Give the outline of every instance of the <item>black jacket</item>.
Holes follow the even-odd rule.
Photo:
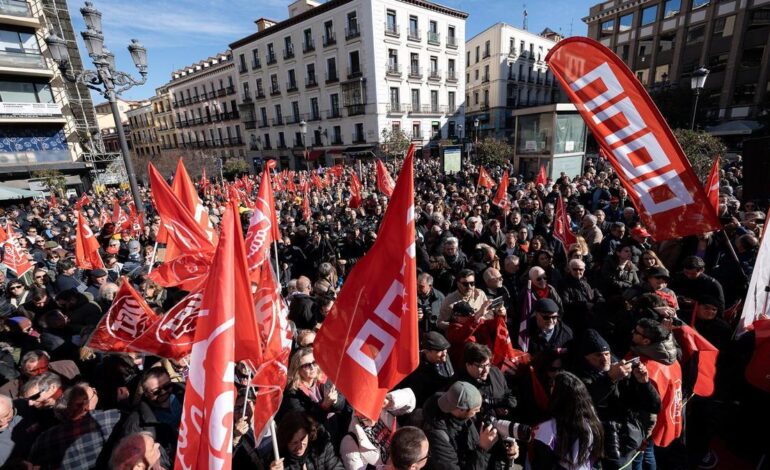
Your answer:
[[[336,454],[330,440],[329,435],[319,429],[318,436],[314,441],[310,442],[305,453],[302,457],[298,457],[284,449],[281,453],[285,470],[344,470],[344,466],[339,458]],[[270,463],[275,459],[270,453],[269,461],[265,462],[264,468],[269,468]]]
[[[568,324],[577,332],[581,332],[593,324],[596,305],[602,303],[603,299],[600,293],[590,285],[584,278],[578,279],[568,274],[560,282],[558,286],[558,291],[562,301],[564,309],[563,313],[564,321]]]
[[[485,381],[480,381],[471,377],[466,370],[462,370],[458,374],[457,380],[468,382],[476,387],[482,395],[483,401],[482,409],[481,413],[495,414],[497,418],[503,418],[507,419],[517,404],[516,398],[512,395],[504,376],[500,369],[492,365],[487,378]],[[506,413],[496,413],[500,409],[505,409]]]
[[[122,435],[125,436],[143,431],[150,432],[168,457],[172,463],[175,458],[179,427],[160,422],[156,417],[152,407],[143,399],[132,412],[127,415],[123,423],[122,431]],[[184,384],[172,383],[172,393],[181,405],[184,399]]]
[[[422,407],[426,400],[437,392],[444,392],[455,380],[455,372],[449,358],[444,364],[438,365],[428,362],[422,354],[419,366],[398,385],[394,389],[410,388],[415,394],[417,407]]]
[[[573,340],[573,333],[570,327],[559,320],[556,325],[550,339],[546,339],[537,326],[536,319],[533,315],[528,321],[527,330],[529,338],[528,352],[533,356],[548,349],[557,350],[569,350]]]
[[[424,430],[429,442],[430,454],[425,469],[430,470],[486,470],[491,456],[490,452],[479,449],[479,433],[472,419],[460,420],[447,413],[443,412],[438,406],[439,393],[427,400],[424,409]]]
[[[314,306],[315,303],[312,297],[303,293],[299,293],[293,296],[289,309],[288,319],[294,322],[297,329],[314,329],[318,321],[318,320]]]

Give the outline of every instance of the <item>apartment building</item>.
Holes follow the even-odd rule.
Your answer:
[[[172,159],[178,150],[179,140],[176,131],[172,96],[166,86],[162,86],[156,89],[156,95],[149,99],[152,107],[152,111],[159,148],[157,150],[164,160]]]
[[[111,152],[118,153],[121,151],[119,141],[116,130],[116,126],[111,107],[109,102],[102,102],[94,106],[98,125],[101,134],[101,138],[106,152]],[[128,120],[126,113],[130,110],[142,105],[140,101],[131,101],[118,98],[117,103],[118,111],[125,129],[128,129]],[[129,130],[126,130],[127,135]]]
[[[547,28],[540,35],[502,23],[496,23],[467,41],[465,53],[466,68],[465,73],[466,88],[465,97],[466,136],[475,139],[490,136],[512,142],[515,122],[513,111],[522,108],[546,105],[560,102],[562,95],[557,81],[548,69],[544,57],[557,42],[552,39],[560,37]]]
[[[289,19],[278,22],[262,18],[257,21],[257,32],[230,44],[237,69],[238,100],[248,144],[248,155],[257,167],[265,158],[276,159],[282,167],[303,168],[310,163],[303,158],[305,148],[309,159],[328,165],[338,160],[373,155],[384,129],[399,129],[407,133],[418,147],[437,148],[440,140],[457,138],[464,122],[463,95],[465,84],[463,64],[466,13],[423,0],[333,0],[323,3],[310,0],[298,0],[289,5]]]
[[[140,105],[130,110],[126,113],[130,130],[128,133],[131,144],[131,154],[133,161],[139,163],[140,167],[145,166],[147,162],[160,157],[160,147],[158,141],[154,116],[151,101],[147,100]]]
[[[697,123],[720,136],[727,132],[750,132],[758,127],[757,119],[767,115],[770,102],[770,0],[643,0],[629,1],[613,0],[594,5],[583,20],[588,26],[588,36],[601,42],[625,61],[638,78],[653,93],[668,92],[670,97],[677,97],[675,91],[691,101],[680,100],[678,105],[686,115],[692,110],[691,102],[693,94],[690,83],[692,71],[704,66],[710,71],[699,101]]]
[[[73,71],[81,71],[82,65],[65,0],[3,0],[0,4],[0,116],[0,180],[22,188],[30,188],[30,174],[37,170],[59,170],[66,175],[68,185],[76,186],[81,184],[81,176],[88,177],[92,167],[86,157],[102,150],[92,138],[99,138],[93,104],[86,86],[67,83],[61,76],[57,66],[48,53],[44,39],[46,34],[53,32],[66,41]]]
[[[235,157],[245,158],[245,147],[236,97],[236,71],[231,52],[227,51],[174,72],[170,81],[163,87],[172,99],[171,104],[176,140],[164,131],[165,142],[161,141],[161,146],[172,152],[176,146],[184,155],[193,155],[198,159],[222,160]],[[170,125],[165,118],[166,126]]]

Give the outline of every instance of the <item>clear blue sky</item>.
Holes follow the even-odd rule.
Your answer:
[[[103,12],[103,26],[106,44],[116,56],[119,70],[135,72],[126,48],[131,38],[138,38],[148,48],[149,72],[147,84],[130,90],[122,96],[128,99],[140,99],[152,96],[156,87],[168,81],[172,71],[227,49],[228,44],[255,31],[254,20],[262,16],[278,20],[286,19],[289,0],[130,0],[93,0],[94,5]],[[470,13],[466,27],[466,34],[469,38],[500,21],[522,28],[524,4],[528,12],[529,30],[538,33],[547,27],[568,36],[571,29],[573,35],[584,35],[588,29],[581,19],[598,0],[445,0],[437,2]],[[82,0],[70,0],[69,4],[76,31],[82,31],[84,27],[79,10],[83,5]],[[85,55],[85,49],[81,41],[81,53]],[[102,101],[101,97],[94,97],[97,102]]]

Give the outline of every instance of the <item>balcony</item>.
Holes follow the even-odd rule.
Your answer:
[[[315,76],[305,77],[305,88],[311,88],[316,87],[319,85]]]
[[[343,141],[340,135],[337,135],[332,138],[331,145],[343,145]]]
[[[266,128],[270,126],[270,124],[266,118],[263,118],[263,119],[259,121],[259,127],[262,128]]]
[[[511,48],[508,53],[508,57],[514,59],[518,56],[517,52],[515,48]]]
[[[267,60],[267,65],[273,65],[277,63],[277,59],[274,53],[268,53]]]
[[[293,115],[286,118],[286,125],[290,125],[297,124],[301,121],[301,119],[299,115]]]
[[[22,68],[31,69],[41,69],[50,74],[45,61],[44,56],[34,49],[27,49],[15,48],[13,49],[0,51],[0,67]]]
[[[273,87],[271,89],[270,95],[272,96],[276,96],[281,94],[280,88],[277,86]]]
[[[419,66],[413,65],[411,65],[409,69],[408,77],[410,78],[421,79],[422,77],[422,70]]]
[[[440,106],[436,104],[422,105],[417,104],[413,104],[409,113],[413,115],[417,114],[426,115],[440,115],[445,113],[446,106]]]
[[[245,120],[243,122],[244,124],[244,128],[247,130],[251,130],[256,129],[257,125],[257,121],[255,120]]]
[[[447,82],[456,83],[458,80],[456,72],[453,70],[449,70],[447,73],[446,80]]]
[[[353,133],[352,136],[352,143],[357,144],[367,143],[366,142],[365,135],[362,133]]]
[[[428,35],[427,40],[428,44],[433,45],[440,45],[440,33],[432,31],[428,31]]]
[[[400,77],[402,73],[401,70],[400,64],[396,63],[392,63],[388,62],[386,68],[386,75]]]
[[[221,88],[217,90],[217,96],[220,97],[226,96],[227,92],[226,88]],[[184,106],[184,100],[182,100],[181,105]]]
[[[287,149],[286,143],[284,142],[279,142],[276,148],[279,149]]]
[[[357,20],[351,22],[349,21],[345,31],[346,40],[349,41],[353,39],[357,38],[361,35],[359,26]]]
[[[286,60],[291,59],[295,57],[293,46],[293,45],[289,44],[283,52],[283,59]]]
[[[365,114],[365,104],[352,104],[354,105],[350,105],[346,106],[348,116],[354,116],[361,115]]]
[[[236,93],[236,91],[234,85],[231,85],[225,88],[226,95],[232,95]]]
[[[243,74],[248,72],[249,69],[248,68],[245,63],[239,63],[238,68],[238,70],[239,74]]]
[[[446,46],[447,48],[456,49],[458,48],[458,44],[457,39],[455,36],[449,36],[447,37]]]
[[[320,111],[316,110],[315,112],[311,112],[307,117],[307,121],[310,122],[315,121],[319,121],[322,119],[321,116]]]
[[[298,87],[296,81],[290,81],[286,83],[286,89],[287,93],[295,92],[298,91]]]
[[[490,81],[490,79],[489,74],[484,74],[481,79],[482,83],[486,83]]]
[[[489,110],[490,107],[488,102],[486,103],[482,103],[479,107],[480,110],[485,111]]]
[[[326,111],[326,115],[327,119],[333,119],[340,118],[342,117],[341,112],[339,108],[334,108]]]
[[[482,59],[484,59],[489,58],[491,54],[489,49],[487,49],[483,52]]]
[[[336,44],[336,34],[333,32],[326,32],[328,33],[323,36],[323,45],[324,47],[328,47]]]
[[[303,53],[307,53],[315,51],[315,47],[314,40],[311,38],[307,38],[305,42],[303,44]]]
[[[428,80],[433,81],[440,81],[441,79],[441,71],[436,69],[435,70],[431,70],[429,71]]]
[[[256,99],[264,99],[265,97],[264,90],[260,88],[256,91],[255,98]]]
[[[400,33],[398,25],[394,23],[390,23],[386,22],[385,25],[385,36],[396,37],[396,38],[400,37]]]
[[[251,64],[252,71],[253,70],[257,70],[261,68],[261,62],[259,58],[253,58]]]
[[[284,123],[282,117],[276,117],[278,118],[273,118],[271,119],[271,123],[273,126],[277,126],[285,124]]]
[[[333,73],[326,72],[325,77],[325,83],[328,84],[332,83],[339,82],[339,78],[337,73],[335,72],[337,71],[333,71]]]
[[[420,31],[416,29],[413,29],[409,28],[407,34],[407,38],[409,41],[413,41],[420,42],[421,40]]]
[[[362,76],[362,72],[360,66],[358,67],[348,67],[347,70],[347,77],[348,79],[352,79],[357,78]]]
[[[406,111],[407,106],[399,103],[391,103],[386,105],[386,110],[387,114],[395,115],[396,114],[404,114]]]
[[[243,103],[249,103],[253,102],[253,99],[251,95],[250,91],[245,91],[244,94],[243,99]]]

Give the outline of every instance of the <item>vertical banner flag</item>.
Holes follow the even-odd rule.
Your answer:
[[[736,328],[735,336],[739,336],[746,332],[747,328],[756,321],[770,314],[770,237],[768,234],[769,230],[766,225],[762,238],[743,307],[741,317]]]
[[[553,235],[562,242],[565,252],[569,252],[569,247],[576,242],[576,238],[570,229],[569,219],[565,209],[562,196],[559,194],[556,201],[555,216],[553,231]]]
[[[18,241],[14,236],[14,230],[9,220],[7,220],[6,226],[7,232],[0,227],[0,245],[2,245],[3,251],[2,261],[9,269],[15,273],[17,278],[22,278],[28,271],[32,270],[34,266],[29,260],[27,251],[22,248]]]
[[[718,216],[719,212],[719,197],[720,159],[717,156],[711,169],[707,180],[706,191],[709,202]]]
[[[536,178],[535,183],[537,185],[541,184],[546,186],[547,182],[547,174],[546,170],[545,165],[541,165],[540,169]]]
[[[477,184],[477,186],[483,187],[488,189],[492,189],[495,185],[494,180],[488,172],[483,166],[479,166],[479,174]]]
[[[323,371],[349,401],[356,411],[373,420],[378,420],[385,395],[419,364],[418,344],[413,164],[414,147],[411,146],[403,163],[393,196],[385,213],[376,242],[350,273],[330,313],[319,330],[316,342],[316,360]]]
[[[572,37],[559,42],[546,56],[546,61],[606,154],[639,212],[644,225],[658,241],[718,230],[720,226],[717,216],[712,210],[702,186],[679,144],[645,89],[628,68],[614,53],[596,41],[581,37]]]
[[[93,349],[105,352],[120,352],[135,351],[129,344],[137,339],[157,320],[157,316],[138,292],[134,289],[129,281],[124,277],[120,288],[113,302],[108,311],[102,318],[89,339],[87,346]]]
[[[350,192],[350,200],[348,206],[353,209],[356,209],[361,206],[363,200],[361,192],[362,190],[362,185],[355,171],[351,171]]]
[[[392,197],[393,192],[395,184],[387,169],[381,160],[377,159],[376,162],[377,187],[379,191],[389,198]]]
[[[87,222],[80,211],[78,211],[78,221],[76,231],[76,244],[75,251],[76,265],[83,269],[96,269],[105,267],[99,253],[99,244]]]
[[[503,176],[499,185],[496,193],[493,199],[493,204],[499,207],[505,207],[508,203],[507,192],[509,184],[509,175],[507,170]]]

